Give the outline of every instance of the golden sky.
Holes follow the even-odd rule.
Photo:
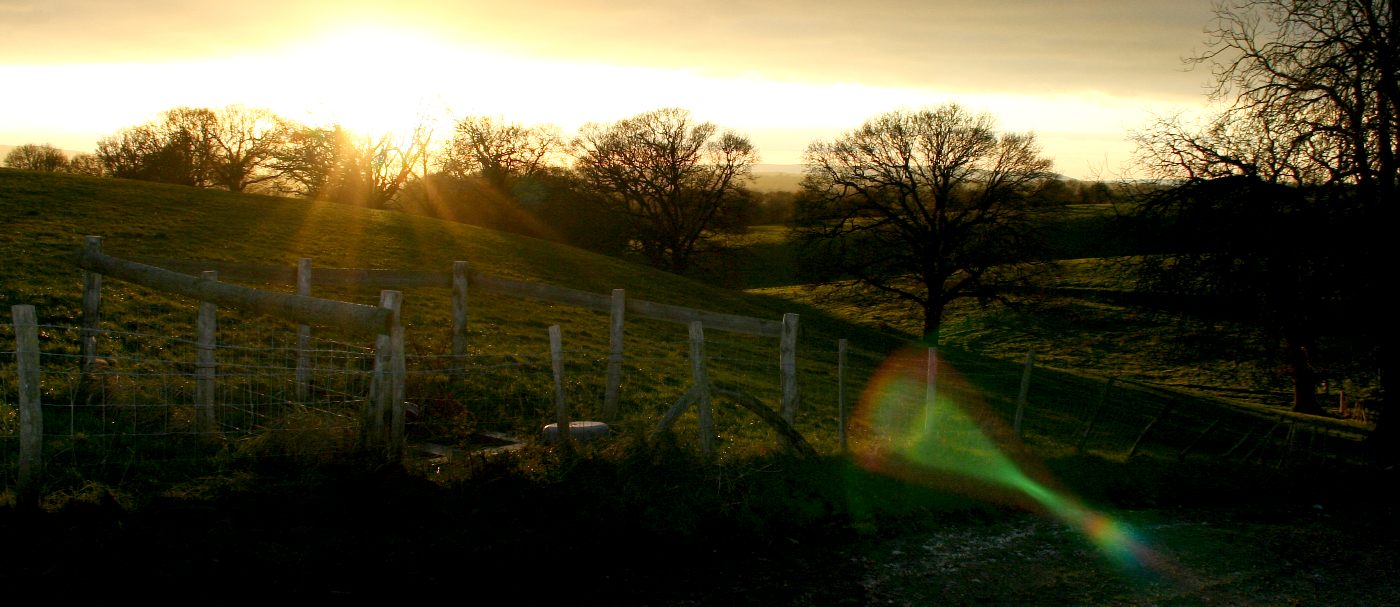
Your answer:
[[[0,144],[46,143],[84,152],[121,128],[150,121],[163,110],[182,105],[216,107],[234,103],[267,108],[309,124],[341,123],[365,130],[401,129],[418,121],[481,113],[529,124],[554,123],[568,134],[585,122],[609,122],[668,105],[687,108],[695,117],[751,136],[765,163],[794,164],[810,141],[832,138],[883,111],[924,107],[951,101],[994,114],[1003,130],[1035,132],[1058,172],[1071,177],[1112,179],[1130,174],[1128,131],[1146,126],[1153,116],[1202,108],[1208,72],[1187,70],[1181,60],[1201,50],[1211,18],[1211,0],[805,0],[358,1],[249,0],[219,3],[161,0],[0,0]]]

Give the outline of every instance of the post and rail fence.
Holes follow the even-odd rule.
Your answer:
[[[293,269],[219,263],[183,262],[168,265],[199,272],[199,276],[104,255],[100,237],[88,237],[74,261],[84,271],[79,366],[86,381],[97,365],[102,280],[105,276],[199,301],[194,370],[196,424],[201,433],[217,432],[213,381],[221,366],[216,357],[217,309],[224,307],[280,318],[296,323],[295,387],[299,401],[309,389],[313,370],[308,352],[312,326],[333,326],[375,338],[373,369],[363,403],[362,435],[368,444],[383,444],[389,457],[402,457],[404,436],[405,333],[401,317],[402,293],[391,289],[382,290],[379,307],[312,297],[313,284],[392,287],[444,287],[452,293],[452,355],[465,357],[468,289],[577,306],[609,314],[609,347],[606,358],[605,415],[616,416],[623,353],[622,340],[626,315],[684,324],[689,329],[691,385],[658,422],[653,431],[667,430],[689,405],[697,405],[701,449],[713,450],[712,398],[720,396],[750,410],[775,429],[782,443],[805,454],[815,451],[792,426],[799,402],[796,367],[798,315],[788,313],[779,322],[627,299],[620,288],[607,295],[505,279],[470,270],[467,262],[455,262],[450,272],[313,268],[309,259],[301,259]],[[1272,452],[1276,466],[1301,452],[1321,459],[1332,434],[1296,421],[1274,421],[1267,432],[1238,416],[1208,416],[1171,402],[1142,411],[1116,403],[1113,378],[1106,381],[1096,402],[1073,406],[1032,406],[1031,388],[1035,356],[1029,352],[1018,373],[1021,385],[1005,415],[1016,437],[1026,437],[1027,428],[1057,426],[1060,436],[1078,435],[1076,450],[1108,450],[1125,436],[1123,453],[1134,458],[1148,442],[1177,444],[1178,460],[1196,452],[1263,462]],[[780,405],[772,408],[732,386],[712,381],[707,374],[704,333],[705,328],[779,339]],[[19,412],[19,478],[22,491],[32,490],[42,459],[43,422],[39,388],[39,347],[33,307],[20,305],[12,307]],[[841,339],[836,352],[837,433],[841,451],[847,450],[846,340]],[[940,398],[938,352],[928,350],[924,421]],[[271,292],[220,282],[230,276],[247,280],[285,281],[296,285],[296,294]],[[556,378],[556,411],[560,429],[567,433],[568,407]],[[551,341],[558,341],[557,327],[551,327]]]

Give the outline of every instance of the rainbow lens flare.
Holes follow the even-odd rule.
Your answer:
[[[1111,562],[1126,570],[1158,570],[1160,563],[1154,552],[1144,545],[1127,525],[1090,509],[1055,481],[1044,467],[1028,453],[1014,431],[986,406],[978,391],[946,361],[939,360],[934,350],[910,350],[897,353],[886,360],[861,396],[851,426],[871,438],[869,446],[856,452],[861,468],[912,483],[918,483],[967,496],[1051,515],[1083,533]]]

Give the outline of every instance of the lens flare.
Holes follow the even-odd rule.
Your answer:
[[[1110,562],[1126,570],[1158,570],[1160,561],[1126,524],[1089,508],[1056,482],[1042,465],[1026,451],[1018,436],[991,410],[965,378],[932,351],[901,351],[885,361],[860,398],[853,424],[867,432],[873,445],[857,453],[862,468],[908,482],[924,484],[983,500],[1051,515],[1084,534]]]

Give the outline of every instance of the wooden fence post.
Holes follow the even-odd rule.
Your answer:
[[[838,341],[838,373],[837,377],[838,415],[838,440],[839,448],[843,453],[847,451],[847,425],[845,409],[845,372],[847,353],[847,339],[841,337]]]
[[[797,382],[796,349],[799,324],[799,318],[797,314],[785,313],[782,319],[782,331],[780,341],[780,363],[782,395],[781,410],[783,419],[791,425],[794,421],[800,398],[799,389]]]
[[[708,376],[704,361],[704,337],[703,326],[700,321],[692,321],[689,325],[690,354],[693,380],[698,398],[698,414],[701,450],[707,456],[712,454],[714,433],[713,428],[712,405],[711,393]]]
[[[298,402],[305,403],[309,400],[310,394],[311,373],[310,348],[310,326],[306,324],[299,324],[297,331],[297,357],[295,373],[296,395]],[[312,292],[312,263],[310,258],[301,258],[297,263],[296,286],[297,295],[310,296]]]
[[[468,322],[468,261],[454,261],[452,271],[452,355],[454,359],[454,368],[463,364],[463,358],[466,354],[467,348],[466,330]]]
[[[1078,443],[1075,450],[1077,452],[1082,452],[1102,410],[1106,404],[1107,396],[1115,378],[1110,377],[1105,383],[1102,390],[1097,404],[1092,412]]]
[[[216,432],[217,424],[214,408],[216,397],[215,383],[217,335],[217,305],[209,302],[200,302],[196,326],[197,339],[196,382],[197,423],[199,432],[207,437]],[[218,273],[214,271],[205,271],[201,273],[201,280],[214,282],[218,281]]]
[[[83,275],[84,283],[81,338],[82,374],[85,380],[87,374],[91,372],[96,358],[96,341],[100,326],[101,291],[102,275],[94,271],[84,270]],[[102,237],[89,235],[84,240],[84,254],[100,255]]]
[[[625,293],[623,289],[613,289],[611,296],[610,325],[609,340],[610,346],[608,360],[603,413],[605,421],[612,421],[617,417],[624,346],[625,298]]]
[[[1263,455],[1262,450],[1270,440],[1276,430],[1285,423],[1284,418],[1280,417],[1279,419],[1251,449],[1242,459],[1242,462],[1247,463],[1251,460],[1256,452],[1260,453],[1260,457],[1262,462]]]
[[[400,291],[382,290],[379,307],[390,312],[389,326],[376,338],[376,354],[371,382],[372,406],[367,406],[366,435],[368,445],[387,443],[390,449],[395,448],[398,439],[402,438],[401,430],[403,410],[403,376],[405,367],[403,351],[403,331],[400,314],[402,295]],[[385,413],[394,416],[389,431],[397,433],[386,441]]]
[[[1184,461],[1190,451],[1194,449],[1196,445],[1218,425],[1221,421],[1221,419],[1217,418],[1189,444],[1177,456],[1178,461]]]
[[[1032,371],[1034,364],[1034,351],[1029,351],[1026,356],[1023,373],[1017,399],[1013,425],[1014,431],[1018,437],[1023,437],[1022,426],[1024,412],[1027,402],[1028,393]]]
[[[1287,459],[1292,455],[1296,447],[1295,443],[1296,439],[1297,424],[1291,421],[1287,423],[1287,431],[1286,435],[1279,459],[1275,466],[1276,470],[1282,468]]]
[[[20,449],[18,487],[20,505],[27,508],[33,506],[37,507],[37,488],[42,462],[43,427],[40,382],[40,367],[41,363],[36,314],[32,305],[13,305],[12,318],[15,332],[20,426]]]
[[[1253,429],[1251,428],[1246,430],[1244,436],[1237,442],[1223,453],[1219,456],[1222,458],[1227,458],[1247,442],[1253,436]]]
[[[927,361],[924,429],[927,434],[933,432],[937,381],[937,347],[930,347],[927,351]]]
[[[1144,428],[1140,433],[1131,447],[1127,455],[1127,459],[1134,457],[1138,450],[1140,445],[1144,439],[1158,422],[1167,415],[1173,404],[1169,402],[1159,412]]]
[[[558,443],[566,447],[570,444],[571,436],[570,422],[566,396],[564,391],[562,341],[560,325],[551,325],[548,330],[550,345],[555,397],[556,439]]]
[[[406,388],[406,362],[405,331],[401,320],[402,293],[398,291],[381,291],[381,306],[391,311],[389,333],[391,372],[390,383],[391,413],[390,460],[396,462],[401,461],[404,453],[406,414],[405,406]]]

